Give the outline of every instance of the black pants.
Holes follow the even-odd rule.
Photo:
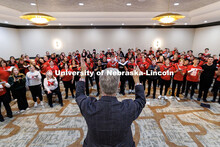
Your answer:
[[[163,89],[164,85],[165,87],[164,95],[166,96],[168,89],[170,86],[170,80],[165,80],[161,79],[160,84],[161,84],[160,87],[160,95],[162,95]]]
[[[89,95],[89,80],[91,85],[92,86],[93,86],[93,82],[92,77],[88,76],[86,76],[86,95]]]
[[[156,88],[158,79],[154,79],[150,78],[148,80],[148,94],[146,95],[150,95],[151,87],[152,81],[153,83],[153,97],[155,97],[156,93]]]
[[[12,92],[14,96],[17,100],[17,102],[19,110],[26,110],[28,107],[28,103],[26,97],[26,89],[24,86],[24,88],[17,90],[13,90]]]
[[[183,79],[182,88],[182,92],[181,90],[182,95],[185,91],[186,85],[186,74]]]
[[[41,74],[42,77],[41,82],[42,83],[44,83],[44,79],[47,77],[45,75]],[[43,89],[44,91],[44,84],[42,84]]]
[[[64,86],[66,95],[67,98],[68,96],[68,90],[70,89],[72,96],[74,95],[73,92],[73,84],[71,82],[72,80],[68,81],[63,81]]]
[[[99,76],[97,75],[95,75],[95,79],[97,87],[97,92],[100,93],[99,80]]]
[[[218,81],[216,80],[214,84],[213,89],[214,94],[213,95],[213,100],[215,101],[217,97],[218,92],[220,92],[220,81]],[[219,96],[218,102],[220,103],[220,98]]]
[[[0,97],[0,119],[3,119],[3,117],[1,113],[1,104],[2,102],[6,110],[7,114],[7,116],[12,117],[12,113],[11,108],[9,104],[8,98],[6,94],[5,94],[1,96]]]
[[[7,92],[6,93],[7,99],[9,102],[9,104],[12,100],[11,93],[11,89],[6,87]],[[13,98],[15,99],[14,96]],[[12,94],[12,96],[13,96],[13,95]]]
[[[179,97],[180,91],[183,81],[181,81],[173,80],[172,87],[172,96],[174,96],[176,88],[177,85],[177,91],[176,96]]]
[[[202,98],[203,95],[203,100],[206,100],[208,93],[210,86],[211,88],[212,80],[208,80],[207,78],[207,80],[201,79],[199,85],[199,93],[198,98]]]
[[[127,80],[127,76],[123,75],[121,75],[120,78],[121,85],[120,86],[120,93],[125,93],[125,84]]]
[[[77,75],[75,76],[74,76],[73,89],[76,89],[76,84],[79,80],[79,76]]]
[[[135,84],[132,76],[128,76],[129,90],[134,90],[134,84]]]
[[[58,97],[60,105],[61,104],[63,104],[62,96],[60,91],[59,88],[54,89],[56,90],[51,90],[51,92],[49,95],[47,91],[47,93],[48,103],[51,107],[53,102],[52,101],[52,96],[54,92]]]
[[[56,78],[58,83],[58,87],[60,90],[60,77],[58,76]]]
[[[43,99],[42,94],[41,85],[36,85],[34,86],[29,86],[29,88],[31,92],[33,99],[34,102],[38,102],[37,101],[36,97],[38,96],[41,102]]]
[[[195,82],[187,81],[186,86],[185,97],[187,97],[189,89],[191,88],[191,92],[190,96],[191,100],[193,96],[196,88],[197,86],[197,82]]]
[[[143,87],[144,85],[144,89],[145,91],[147,77],[144,75],[139,77],[140,83],[142,83]]]

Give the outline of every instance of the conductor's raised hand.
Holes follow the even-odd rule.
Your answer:
[[[81,78],[85,78],[86,71],[87,67],[85,63],[84,59],[81,58]]]
[[[133,73],[133,77],[135,84],[140,83],[139,78],[140,74],[140,70],[138,66],[135,66]]]

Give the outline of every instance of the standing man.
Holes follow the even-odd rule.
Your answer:
[[[208,60],[207,64],[205,64],[202,66],[203,72],[201,74],[200,78],[199,91],[199,95],[197,100],[198,100],[199,102],[203,95],[203,101],[206,102],[208,101],[206,100],[209,88],[210,88],[213,81],[214,75],[216,70],[216,66],[217,65],[213,64],[214,59],[213,57],[209,57]]]
[[[98,100],[93,97],[87,97],[85,94],[85,76],[82,75],[80,80],[77,84],[76,93],[76,101],[84,118],[85,118],[88,128],[88,133],[83,145],[85,147],[109,146],[126,147],[135,147],[135,144],[133,140],[131,129],[131,125],[134,120],[137,119],[145,105],[146,101],[145,98],[143,85],[140,84],[138,75],[133,76],[135,83],[135,100],[124,100],[121,102],[118,101],[116,95],[120,79],[120,75],[108,75],[109,72],[118,72],[118,69],[112,68],[108,68],[104,70],[102,75],[100,75],[100,85],[102,93],[102,96],[100,100]],[[82,62],[81,68],[84,73],[86,69],[84,60]]]

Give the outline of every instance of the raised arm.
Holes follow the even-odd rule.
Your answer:
[[[135,84],[135,101],[134,99],[135,106],[135,111],[134,120],[139,116],[142,110],[145,106],[146,102],[144,91],[144,88],[142,84],[141,86],[139,79],[139,75],[135,75],[134,73],[133,77]],[[140,70],[137,66],[134,71],[140,71]]]

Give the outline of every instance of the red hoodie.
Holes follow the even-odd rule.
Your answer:
[[[186,80],[188,81],[195,82],[199,82],[199,77],[200,79],[199,73],[202,69],[202,67],[198,66],[195,67],[194,65],[189,65],[187,69],[187,75]],[[189,71],[192,71],[190,74]]]

